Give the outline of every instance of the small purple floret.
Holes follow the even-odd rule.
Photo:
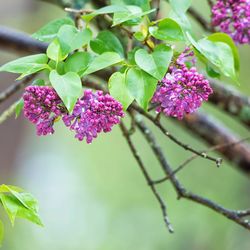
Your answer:
[[[222,32],[226,33],[231,36],[236,43],[242,44],[246,44],[246,43],[250,44],[250,0],[217,0],[216,4],[212,8],[212,25],[219,28]]]

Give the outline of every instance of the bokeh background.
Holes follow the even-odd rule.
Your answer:
[[[170,219],[175,229],[175,234],[171,235],[166,230],[158,204],[146,184],[144,179],[125,142],[118,127],[114,128],[112,133],[100,135],[90,146],[73,138],[73,134],[58,123],[54,136],[40,137],[35,136],[35,127],[21,117],[16,120],[13,117],[0,126],[0,183],[18,185],[33,193],[40,203],[40,214],[45,226],[41,228],[18,218],[13,229],[1,208],[0,217],[5,221],[6,233],[3,250],[156,250],[181,250],[185,249],[200,250],[250,250],[250,234],[239,226],[208,209],[185,200],[178,201],[172,187],[167,183],[160,186],[159,190],[167,201]],[[180,173],[179,178],[189,189],[214,200],[223,205],[234,209],[250,207],[250,187],[249,178],[236,170],[230,163],[225,161],[222,167],[218,169],[211,163],[199,158]],[[57,6],[35,0],[1,0],[0,5],[0,24],[31,33],[52,19],[65,16],[64,12]],[[133,138],[137,144],[150,173],[156,178],[163,176],[158,164],[140,134],[136,134]],[[189,154],[168,141],[155,131],[167,157],[172,166],[178,166]],[[250,95],[249,71],[250,47],[244,46],[240,47],[241,60],[241,91]],[[206,146],[191,134],[179,127],[177,122],[165,120],[169,130],[183,140],[201,149]],[[215,108],[205,104],[204,108],[214,115],[242,137],[248,136],[249,132],[237,124],[233,119],[222,114]],[[0,91],[14,82],[14,76],[6,73],[0,73]],[[193,5],[209,19],[209,10],[205,0],[196,0]],[[6,62],[19,56],[5,51],[0,51],[0,63]],[[7,102],[0,107],[0,111],[4,110],[11,102]],[[202,34],[199,26],[194,24],[197,34]],[[17,99],[21,92],[13,98]]]

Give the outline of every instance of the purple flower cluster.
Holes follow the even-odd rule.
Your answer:
[[[123,109],[121,104],[108,94],[104,95],[102,91],[98,91],[95,93],[90,90],[86,90],[83,97],[77,101],[72,114],[68,113],[66,108],[60,98],[52,87],[44,86],[30,86],[25,89],[26,90],[23,96],[24,102],[24,114],[32,123],[36,124],[37,131],[37,135],[42,135],[53,134],[54,130],[53,126],[56,119],[62,117],[65,125],[76,132],[76,136],[80,141],[86,138],[87,143],[91,143],[94,137],[95,139],[98,133],[111,131],[113,125],[118,124],[124,115]]]
[[[241,44],[250,43],[250,0],[217,0],[216,4],[212,8],[212,26],[219,27],[221,31],[226,33],[230,35],[234,40],[236,42]]]
[[[152,99],[152,103],[156,103],[160,105],[156,109],[157,112],[162,112],[168,116],[177,117],[178,119],[182,119],[185,113],[188,114],[193,112],[201,106],[203,101],[207,101],[210,94],[213,92],[209,84],[208,80],[205,79],[203,75],[198,73],[196,67],[192,66],[190,69],[186,65],[187,61],[194,65],[193,53],[187,48],[178,58],[175,64],[171,65],[167,74],[158,85],[157,89]]]
[[[102,91],[98,91],[94,93],[90,90],[85,90],[82,98],[78,100],[74,108],[73,113],[63,116],[63,120],[66,126],[70,127],[70,129],[75,131],[76,133],[75,137],[79,139],[80,141],[86,138],[87,143],[91,143],[93,139],[97,137],[98,133],[102,132],[110,132],[113,126],[114,125],[119,123],[124,114],[121,104],[108,94],[104,95]]]
[[[62,112],[62,102],[54,89],[50,87],[46,86],[28,86],[25,90],[23,97],[24,101],[24,116],[28,119],[33,123],[36,124],[37,135],[42,135],[53,134],[54,130],[53,126],[55,121],[57,117],[61,116]]]

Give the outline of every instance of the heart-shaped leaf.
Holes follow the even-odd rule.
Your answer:
[[[156,24],[158,25],[156,26],[149,27],[149,31],[151,35],[160,40],[173,41],[185,41],[185,38],[182,29],[178,23],[172,19],[170,18],[166,18]]]
[[[166,45],[158,45],[152,54],[149,54],[146,50],[142,49],[139,49],[135,54],[135,59],[136,63],[139,67],[158,80],[161,80],[165,75],[168,69],[168,67],[171,61],[173,54],[172,48]]]
[[[149,101],[150,101],[155,91],[157,84],[158,80],[153,77],[147,73],[140,69],[136,68],[132,68],[128,70],[126,77],[126,82],[127,88],[131,96],[133,96],[141,107],[145,110],[147,110]]]
[[[83,71],[84,72],[89,65],[93,59],[93,57],[90,53],[86,52],[76,52],[67,58],[64,65],[65,72],[75,72],[81,75]]]
[[[126,110],[131,103],[132,103],[134,99],[131,95],[127,86],[125,77],[125,73],[123,74],[119,72],[115,72],[117,73],[112,74],[112,76],[110,77],[108,85],[109,85],[109,91],[112,96],[116,99],[123,105],[123,109]]]
[[[77,100],[82,94],[82,85],[81,80],[77,73],[73,72],[69,72],[63,75],[60,75],[54,70],[50,72],[49,79],[50,79],[52,86],[53,86],[65,105],[70,113],[73,109]]]
[[[90,43],[91,49],[95,52],[99,54],[101,54],[105,52],[116,52],[122,56],[124,56],[124,52],[123,47],[121,43],[117,37],[111,32],[106,30],[107,31],[103,31],[99,32],[99,33],[95,40],[92,40]]]
[[[80,48],[85,45],[88,44],[92,36],[92,33],[90,29],[86,29],[82,31],[77,30],[74,26],[68,25],[63,25],[60,29],[57,35],[63,54],[67,54],[75,50]]]
[[[46,51],[48,57],[53,60],[57,62],[57,63],[64,60],[67,56],[67,53],[65,54],[62,49],[59,41],[57,37],[56,39],[53,40],[50,44],[47,49],[47,53]]]

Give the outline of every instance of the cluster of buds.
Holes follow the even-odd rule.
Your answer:
[[[209,96],[213,91],[209,84],[208,80],[201,74],[197,72],[195,65],[194,54],[189,48],[186,48],[183,53],[182,52],[175,62],[170,66],[168,72],[158,85],[157,89],[152,99],[152,103],[158,104],[156,111],[159,112],[163,112],[165,115],[175,117],[179,119],[183,118],[185,114],[193,113],[195,111],[201,106],[203,101],[207,101]],[[186,62],[192,65],[190,68],[186,66]]]
[[[231,36],[236,43],[243,44],[250,43],[250,0],[217,0],[217,1],[212,8],[212,24],[214,27],[218,27],[221,31],[226,33]]]
[[[67,127],[76,132],[76,137],[80,140],[86,139],[87,143],[91,143],[93,139],[97,137],[98,133],[102,132],[109,132],[115,124],[119,123],[124,114],[121,104],[108,94],[104,95],[102,91],[98,91],[95,93],[91,90],[86,90],[82,98],[77,101],[72,114],[69,114],[66,108],[63,104],[60,98],[52,87],[44,86],[30,86],[25,89],[23,97],[24,101],[24,116],[29,119],[32,123],[36,124],[37,135],[42,135],[53,134],[54,130],[53,126],[55,121],[61,117]]]

